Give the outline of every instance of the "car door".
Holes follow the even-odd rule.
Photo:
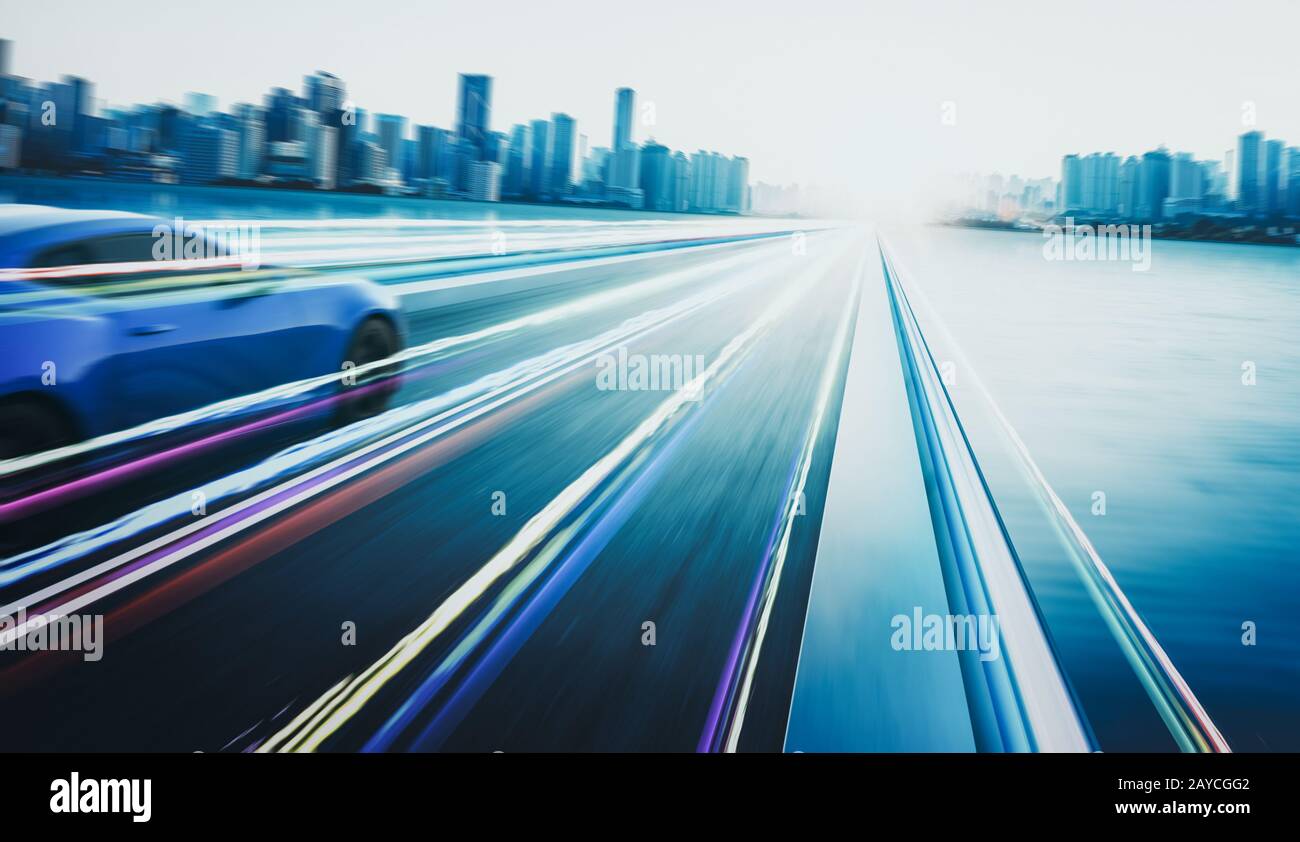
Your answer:
[[[182,272],[139,273],[102,279],[87,287],[99,300],[112,325],[112,352],[104,368],[110,381],[106,391],[116,427],[131,426],[276,385],[305,365],[312,326],[320,319],[311,306],[284,307],[276,271],[243,272],[235,267]],[[77,252],[51,259],[76,258],[70,262],[104,264],[152,261],[153,235],[144,232],[92,238],[61,248]]]

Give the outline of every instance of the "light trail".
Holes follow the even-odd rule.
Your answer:
[[[534,515],[512,539],[434,610],[430,616],[363,672],[349,680],[345,691],[336,694],[299,728],[282,730],[258,747],[258,751],[313,751],[346,723],[389,682],[431,645],[449,626],[484,595],[501,577],[516,567],[542,543],[571,512],[625,464],[685,406],[692,402],[692,394],[699,394],[722,369],[743,352],[806,291],[798,284],[789,284],[747,328],[730,340],[710,365],[685,387],[664,400],[647,418]],[[816,264],[818,269],[832,262],[825,258]]]
[[[728,655],[697,750],[735,752],[743,729],[754,678],[782,576],[800,500],[804,493],[815,449],[847,348],[857,310],[856,303],[860,295],[865,249],[854,271],[852,286],[824,367],[809,428],[796,461],[796,479],[786,488],[782,512],[778,520],[779,538],[760,562],[759,571]]]
[[[0,608],[0,614],[31,613],[31,606],[116,569],[133,565],[94,588],[54,606],[42,607],[44,613],[69,614],[325,491],[383,462],[398,456],[585,365],[625,343],[694,314],[750,285],[752,279],[741,277],[662,308],[646,312],[594,338],[575,343],[479,380],[487,391],[308,472],[303,475],[136,547]],[[118,531],[99,529],[85,545],[69,546],[66,540],[41,551],[26,553],[8,561],[0,582],[11,583],[125,538],[175,517],[176,511],[189,511],[189,494],[147,507],[152,516],[143,521],[129,516],[118,521]],[[221,480],[225,487],[207,486],[209,502],[249,485],[251,469]],[[0,645],[27,633],[32,620],[0,633]],[[391,416],[391,412],[347,430],[364,429]],[[401,410],[412,416],[425,410],[424,404]],[[780,271],[780,264],[770,262],[765,268],[769,275]],[[477,389],[467,386],[451,395],[472,394]],[[448,404],[446,395],[426,403]]]
[[[392,366],[444,353],[458,347],[588,313],[708,274],[757,262],[780,250],[761,247],[753,252],[744,252],[700,266],[676,270],[633,284],[591,294],[580,299],[465,334],[442,338],[408,348],[390,357],[350,369],[299,380],[240,396],[48,451],[0,461],[0,477],[38,468],[95,451],[158,435],[204,422],[224,418],[244,410],[284,401],[339,382],[346,376],[360,377]],[[405,289],[397,288],[399,294],[420,292],[443,287],[445,280],[429,285],[421,284]]]

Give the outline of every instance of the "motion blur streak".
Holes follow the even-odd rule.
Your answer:
[[[399,363],[405,364],[440,355],[462,346],[510,335],[518,331],[573,318],[649,294],[658,289],[670,288],[727,268],[756,265],[784,247],[778,245],[731,255],[707,265],[668,272],[647,280],[602,291],[540,311],[460,335],[449,336],[408,348],[388,358],[334,373],[278,385],[258,392],[229,399],[172,416],[153,420],[139,426],[52,450],[8,460],[0,460],[0,477],[34,469],[103,449],[233,415],[240,412],[276,404],[340,382],[345,376],[361,377]],[[523,274],[534,274],[544,270],[534,269]]]
[[[388,750],[460,668],[484,642],[530,587],[551,568],[553,562],[568,545],[608,503],[608,508],[573,551],[559,563],[550,578],[486,652],[450,698],[411,744],[412,751],[436,751],[469,709],[581,575],[671,463],[672,456],[713,402],[709,401],[687,419],[643,469],[645,453],[638,454],[583,512],[573,524],[559,531],[502,592],[476,625],[362,749],[369,752]],[[619,493],[633,475],[630,487]]]
[[[829,356],[824,365],[813,414],[799,454],[792,468],[791,482],[786,486],[783,506],[762,559],[712,704],[697,750],[734,752],[738,746],[755,674],[783,570],[795,517],[800,514],[813,454],[851,336],[862,279],[865,251],[858,261],[848,301],[844,307]],[[725,729],[725,740],[719,740]]]
[[[756,278],[741,275],[670,305],[641,314],[596,337],[564,347],[483,378],[474,385],[375,418],[323,438],[320,443],[337,445],[346,433],[356,439],[376,428],[423,418],[381,440],[364,446],[285,484],[267,490],[239,504],[203,518],[5,607],[6,613],[37,602],[105,572],[134,563],[129,573],[58,606],[58,612],[70,613],[274,515],[455,428],[592,361],[598,356],[651,330],[691,314],[748,286]],[[0,583],[12,583],[106,545],[119,542],[175,517],[176,511],[188,511],[189,492],[123,519],[116,528],[101,528],[79,540],[77,535],[50,548],[22,555],[8,561]],[[274,458],[260,466],[226,477],[204,488],[208,500],[215,501],[291,471],[298,463]],[[0,644],[27,632],[26,622],[0,634]],[[299,446],[286,455],[313,455],[313,448]],[[427,427],[432,429],[416,437],[410,437]]]
[[[628,435],[541,509],[510,541],[442,603],[428,618],[361,674],[350,681],[346,689],[324,705],[300,729],[285,728],[259,747],[258,751],[313,751],[345,724],[392,679],[397,676],[504,575],[519,564],[548,537],[572,511],[625,464],[679,412],[692,403],[692,394],[702,394],[712,379],[737,356],[742,355],[758,337],[809,289],[797,281],[786,285],[781,294],[744,331],[733,337],[705,370],[663,402]],[[806,277],[816,279],[839,254],[833,253],[816,261]]]

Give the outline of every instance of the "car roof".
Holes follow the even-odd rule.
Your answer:
[[[132,233],[151,232],[158,219],[144,215],[119,211],[70,209],[37,205],[0,205],[0,267],[23,267],[34,254],[49,247],[90,237]]]

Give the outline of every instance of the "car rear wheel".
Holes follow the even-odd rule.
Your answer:
[[[17,400],[0,404],[0,460],[41,452],[72,443],[75,439],[65,418],[53,408],[48,407],[37,401]]]
[[[341,423],[349,423],[378,414],[387,407],[398,384],[397,374],[399,366],[393,365],[355,376],[353,383],[343,382],[341,389],[344,397],[339,406],[338,418]],[[373,317],[363,322],[354,333],[343,361],[345,368],[349,362],[352,368],[358,368],[393,355],[401,348],[396,332],[390,323],[382,318]]]

